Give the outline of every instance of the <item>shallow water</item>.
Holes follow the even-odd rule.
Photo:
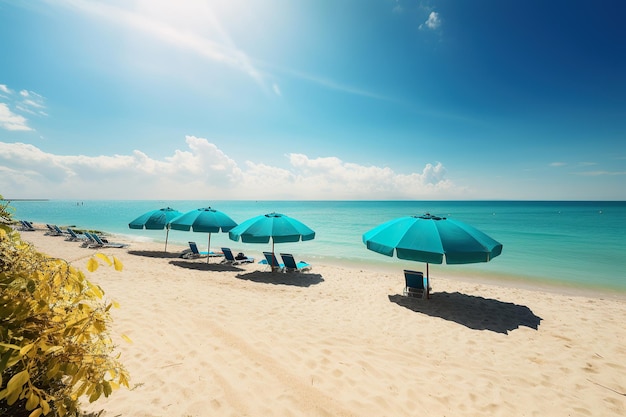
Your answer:
[[[165,231],[130,230],[127,223],[147,211],[169,206],[183,212],[197,208],[210,206],[227,214],[239,223],[251,217],[275,211],[298,219],[316,231],[316,238],[312,241],[276,245],[276,252],[289,252],[310,263],[328,261],[361,265],[365,267],[388,266],[425,270],[424,264],[390,258],[367,250],[361,240],[362,234],[379,224],[397,217],[429,213],[456,219],[476,227],[503,244],[503,254],[487,263],[464,265],[429,265],[431,274],[449,274],[476,277],[502,276],[517,280],[626,292],[626,202],[540,202],[518,201],[209,201],[199,200],[171,201],[52,200],[48,201],[13,201],[14,218],[86,229],[95,229],[137,240],[165,241]],[[245,244],[229,240],[227,233],[211,234],[211,247],[227,246],[239,251],[256,254],[271,248],[271,244]],[[189,240],[196,241],[201,248],[207,245],[208,235],[204,233],[169,231],[169,242],[186,245]]]

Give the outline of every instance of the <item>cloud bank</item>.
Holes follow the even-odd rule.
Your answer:
[[[171,155],[159,161],[138,150],[129,155],[104,155],[95,157],[80,155],[54,155],[29,144],[0,142],[0,192],[5,198],[98,199],[169,199],[268,200],[278,199],[295,200],[322,200],[450,199],[465,192],[447,179],[445,167],[440,163],[426,165],[421,171],[408,174],[397,173],[387,167],[366,166],[344,161],[335,157],[310,158],[306,155],[293,153],[286,155],[286,167],[277,167],[251,161],[237,162],[206,139],[187,135],[185,150],[177,150]]]

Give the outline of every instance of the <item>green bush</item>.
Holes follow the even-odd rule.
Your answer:
[[[60,416],[79,416],[79,399],[84,395],[91,402],[108,395],[119,386],[129,386],[129,375],[114,353],[114,345],[106,327],[111,321],[110,310],[114,303],[103,301],[103,290],[86,279],[84,273],[60,259],[55,259],[37,252],[31,245],[21,240],[20,235],[6,224],[6,219],[10,217],[5,207],[0,206],[0,342],[0,415],[37,417],[41,415]],[[122,265],[117,259],[98,254],[87,263],[92,272],[102,260],[121,271]]]

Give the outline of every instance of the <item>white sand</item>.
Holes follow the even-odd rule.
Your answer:
[[[382,272],[315,264],[309,273],[273,274],[263,271],[263,265],[228,266],[161,256],[162,244],[134,243],[127,249],[100,249],[119,258],[126,266],[122,273],[103,267],[88,277],[104,289],[107,297],[119,302],[111,329],[131,378],[132,390],[124,389],[83,408],[94,413],[104,409],[102,416],[390,416],[625,416],[626,412],[626,300],[618,297],[584,297],[437,278],[432,281],[433,293],[430,301],[401,297],[404,281],[401,270]],[[23,238],[33,243],[40,251],[69,260],[83,271],[94,250],[38,232],[22,232]],[[121,334],[130,336],[132,345],[122,340]],[[246,253],[259,259],[261,245],[258,253]]]

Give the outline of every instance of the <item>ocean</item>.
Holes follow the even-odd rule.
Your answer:
[[[528,286],[549,285],[608,291],[626,292],[626,202],[574,201],[267,201],[230,201],[180,200],[168,201],[50,200],[46,201],[13,201],[14,218],[85,229],[93,229],[139,241],[165,242],[165,231],[130,230],[128,223],[145,212],[169,206],[182,212],[208,206],[227,214],[238,223],[257,215],[276,212],[298,219],[316,231],[316,238],[311,241],[276,245],[276,252],[291,252],[299,259],[314,264],[328,262],[365,268],[376,267],[425,270],[424,264],[387,257],[368,250],[362,242],[362,234],[379,224],[398,217],[428,213],[458,220],[476,227],[504,245],[502,254],[487,263],[463,265],[430,265],[431,278],[448,275],[480,279],[505,279]],[[225,246],[261,259],[262,251],[270,249],[270,244],[247,244],[231,241],[226,233],[211,234],[211,248]],[[206,249],[208,234],[171,230],[168,242],[186,245],[191,239]]]

